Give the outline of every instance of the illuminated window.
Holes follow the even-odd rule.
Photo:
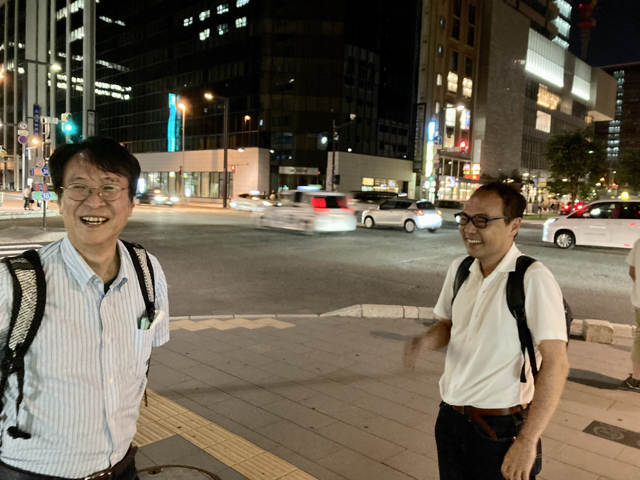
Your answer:
[[[210,10],[207,10],[200,13],[199,16],[200,21],[203,21],[209,18],[210,18]]]
[[[470,110],[466,109],[465,109],[461,111],[460,120],[460,128],[463,130],[469,130],[470,128],[470,114],[471,114]]]
[[[447,80],[447,90],[454,93],[457,92],[458,88],[458,74],[454,72],[449,72]]]
[[[561,103],[561,99],[558,95],[551,93],[545,85],[541,84],[540,83],[538,91],[537,104],[542,106],[551,110],[556,110]]]
[[[441,74],[437,74],[436,81],[437,86],[441,86],[442,84],[442,76]]]
[[[445,114],[445,125],[447,126],[451,126],[455,127],[456,119],[456,108],[452,105],[447,105],[446,111]]]
[[[564,87],[564,77],[565,51],[561,46],[555,44],[531,28],[529,34],[528,48],[526,57],[525,70],[546,80],[547,82],[559,87]]]
[[[218,15],[223,14],[229,12],[229,8],[228,4],[217,5],[217,13]]]
[[[223,35],[226,33],[228,33],[228,24],[220,24],[222,25],[218,25],[218,31],[219,35]]]
[[[240,17],[242,18],[238,18],[235,20],[235,24],[236,28],[241,28],[246,26],[247,22],[247,18],[245,17]]]
[[[551,128],[551,115],[545,112],[537,111],[536,122],[536,129],[550,134]]]
[[[435,102],[434,113],[439,114],[440,110],[440,104],[439,102]]]
[[[203,41],[210,37],[210,29],[207,29],[199,33],[199,37],[201,41]]]
[[[237,0],[236,5],[237,8],[243,7],[249,3],[249,0]]]
[[[468,78],[464,78],[463,81],[463,88],[462,93],[464,97],[471,98],[472,94],[473,82],[472,80]]]
[[[185,27],[189,26],[193,24],[193,17],[189,17],[184,19],[183,23]]]

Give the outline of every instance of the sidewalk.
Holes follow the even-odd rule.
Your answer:
[[[218,474],[224,480],[244,479],[321,480],[383,480],[438,479],[438,470],[433,431],[439,403],[438,380],[443,368],[444,354],[436,351],[422,356],[415,371],[403,369],[400,362],[405,340],[425,329],[421,321],[406,319],[379,319],[281,315],[232,317],[228,316],[176,318],[171,321],[172,339],[167,345],[153,350],[148,387],[153,390],[148,407],[142,406],[136,443],[141,447],[138,458],[139,469],[162,464],[178,464],[198,467]],[[543,437],[544,464],[540,480],[638,480],[640,471],[640,394],[616,387],[627,376],[631,339],[619,339],[613,346],[571,340],[569,348],[572,371],[559,408]]]
[[[37,207],[35,203],[32,206],[33,210],[25,210],[23,206],[22,193],[10,192],[4,191],[6,192],[0,192],[4,194],[2,203],[0,207],[0,220],[27,218],[42,218],[43,216],[42,209]],[[59,216],[57,202],[47,202],[47,217]]]

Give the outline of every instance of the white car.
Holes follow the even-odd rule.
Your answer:
[[[397,200],[390,200],[383,203],[377,208],[364,211],[362,214],[362,221],[367,228],[372,228],[376,226],[399,227],[403,227],[407,233],[412,233],[418,229],[426,229],[430,232],[435,233],[442,225],[442,218],[441,214],[432,203],[427,201],[398,198]]]
[[[241,194],[237,196],[232,196],[228,205],[236,210],[251,211],[257,211],[262,209],[265,207],[271,207],[272,203],[263,195],[258,192],[251,192],[247,194]]]
[[[337,192],[292,190],[284,193],[276,206],[252,213],[258,228],[268,227],[295,230],[310,234],[318,232],[347,232],[356,230],[356,217],[354,212],[347,204],[347,199],[345,195]]]
[[[559,248],[566,249],[574,247],[575,245],[631,248],[636,240],[640,239],[640,201],[604,200],[594,202],[575,212],[563,217],[550,219],[545,222],[542,240],[549,243],[555,243]]]

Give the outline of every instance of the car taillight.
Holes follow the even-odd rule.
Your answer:
[[[324,198],[318,197],[315,197],[311,198],[311,203],[314,208],[326,208],[326,201]]]
[[[441,210],[437,210],[437,214],[441,216],[442,216],[442,214]]]
[[[583,208],[583,205],[578,205],[577,208],[579,210]]]
[[[417,210],[416,213],[419,216],[424,216],[424,212],[421,210]]]

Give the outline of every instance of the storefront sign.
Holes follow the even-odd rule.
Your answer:
[[[296,167],[284,167],[280,166],[279,169],[279,174],[296,175],[318,175],[318,168]]]
[[[425,134],[426,108],[426,103],[421,103],[416,105],[416,123],[414,151],[414,163],[413,168],[414,172],[420,172],[422,169],[422,165],[424,152]]]

